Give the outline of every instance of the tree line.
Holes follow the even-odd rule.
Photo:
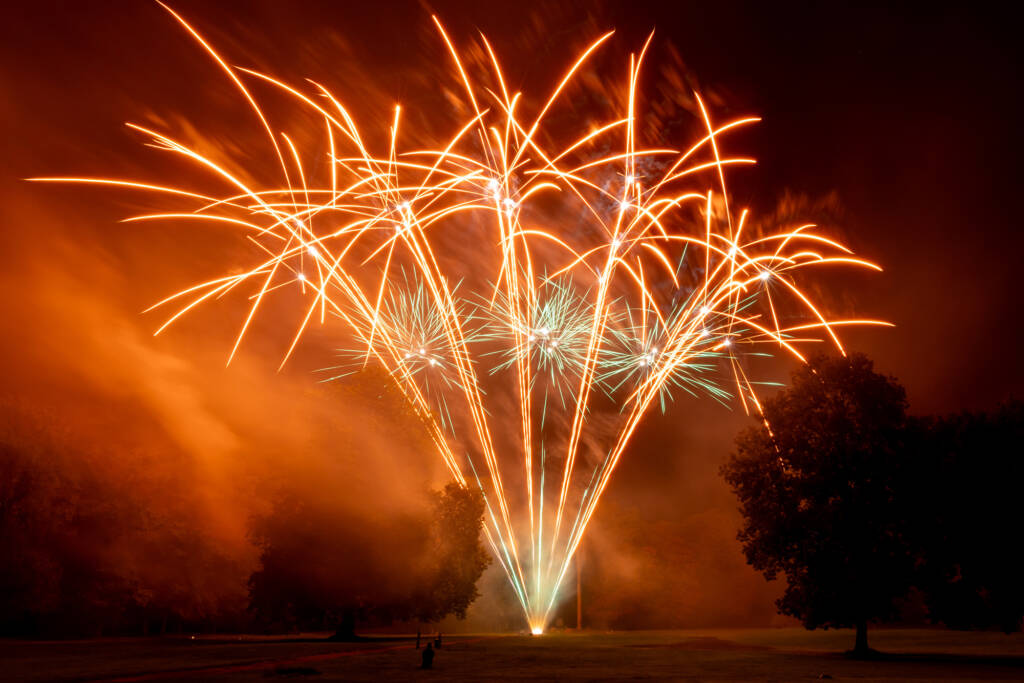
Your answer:
[[[779,612],[800,619],[807,628],[856,628],[854,654],[868,655],[867,624],[901,619],[910,604],[923,608],[928,620],[954,628],[1020,630],[1024,613],[1024,585],[1018,576],[1024,554],[1019,538],[1022,516],[1019,498],[1024,476],[1024,403],[1010,402],[993,411],[922,417],[909,415],[905,390],[894,378],[875,372],[871,361],[862,354],[845,357],[820,356],[794,371],[791,386],[763,404],[763,419],[737,436],[736,450],[720,471],[738,499],[744,522],[738,535],[748,562],[769,580],[784,576],[787,586],[777,605]]]
[[[179,632],[335,630],[339,637],[351,637],[357,625],[402,620],[437,621],[451,613],[462,618],[477,595],[476,582],[491,560],[480,540],[484,508],[481,492],[452,484],[404,510],[374,505],[372,495],[340,505],[329,492],[319,497],[282,493],[267,512],[250,519],[248,541],[258,559],[247,562],[217,546],[216,537],[200,532],[207,521],[194,508],[186,477],[149,476],[157,459],[168,456],[155,441],[141,451],[123,453],[134,464],[130,473],[111,474],[110,444],[81,443],[60,433],[60,420],[51,415],[29,416],[10,410],[0,426],[0,636],[57,637],[158,634]]]

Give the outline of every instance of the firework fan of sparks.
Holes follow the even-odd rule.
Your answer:
[[[758,400],[742,358],[756,348],[799,358],[805,342],[827,340],[843,351],[835,328],[851,324],[886,324],[870,320],[829,320],[796,283],[795,272],[834,264],[879,269],[807,225],[750,234],[746,211],[729,211],[725,170],[754,161],[721,154],[722,136],[757,119],[715,123],[698,96],[704,134],[686,149],[645,149],[636,135],[637,80],[647,47],[629,58],[628,93],[606,120],[570,137],[547,130],[546,120],[582,67],[612,34],[599,37],[570,64],[539,108],[527,116],[522,94],[509,92],[497,59],[486,39],[480,39],[490,61],[487,87],[478,84],[435,17],[469,115],[445,143],[432,149],[401,151],[398,144],[401,109],[396,106],[386,149],[372,150],[341,100],[315,82],[300,89],[261,73],[229,66],[184,18],[167,9],[205,50],[248,102],[277,156],[283,184],[276,187],[251,187],[241,179],[249,174],[221,165],[162,133],[133,125],[162,150],[183,156],[233,188],[228,195],[118,179],[50,178],[40,180],[93,183],[168,194],[186,203],[179,212],[141,215],[128,220],[188,219],[240,226],[260,257],[250,268],[180,291],[153,307],[176,306],[157,333],[194,308],[238,290],[246,293],[247,314],[229,356],[229,363],[266,300],[283,291],[301,303],[299,324],[281,363],[287,360],[308,328],[338,319],[347,338],[342,375],[367,363],[382,366],[421,418],[453,479],[482,489],[486,500],[485,535],[533,630],[545,628],[567,569],[634,431],[654,402],[662,406],[673,389],[738,400],[745,410],[759,414]],[[324,178],[316,178],[288,136],[275,134],[249,88],[254,81],[274,86],[323,122]],[[437,246],[452,232],[481,243],[471,282],[454,273]],[[611,434],[588,435],[589,416],[612,405],[617,424]],[[500,394],[512,397],[498,408],[488,405]]]

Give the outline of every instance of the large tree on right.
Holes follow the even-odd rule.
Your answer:
[[[872,362],[861,353],[843,357],[818,356],[793,372],[791,386],[763,404],[764,424],[747,429],[737,437],[737,449],[721,472],[737,496],[744,521],[738,536],[749,563],[771,581],[782,573],[788,586],[777,604],[780,612],[800,619],[807,628],[856,628],[855,655],[867,655],[867,622],[893,618],[897,615],[896,600],[906,594],[914,579],[914,554],[906,540],[907,514],[894,494],[901,486],[907,403],[904,390],[893,378],[874,372]]]

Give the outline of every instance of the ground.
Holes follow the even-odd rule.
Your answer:
[[[869,643],[884,654],[877,661],[854,661],[842,654],[854,642],[851,631],[808,632],[798,628],[679,631],[552,633],[537,637],[506,635],[453,636],[445,639],[430,671],[417,670],[421,658],[410,639],[387,636],[356,643],[328,643],[318,636],[286,639],[243,636],[200,636],[48,642],[0,640],[0,680],[226,681],[308,678],[312,680],[381,681],[407,680],[472,681],[507,679],[546,681],[587,680],[764,680],[787,681],[813,679],[911,681],[959,680],[1024,681],[1024,635],[936,630],[874,629]]]

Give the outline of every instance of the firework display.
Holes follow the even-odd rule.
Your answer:
[[[468,114],[441,145],[403,150],[400,106],[386,123],[387,147],[370,142],[341,98],[312,82],[293,87],[270,75],[228,65],[184,19],[171,12],[211,56],[252,111],[278,161],[279,184],[253,185],[252,174],[213,159],[159,131],[136,126],[157,148],[185,158],[233,190],[209,192],[119,179],[51,178],[63,182],[86,182],[165,194],[182,203],[180,209],[130,218],[204,221],[238,230],[255,259],[245,267],[175,293],[153,308],[173,307],[158,332],[199,306],[219,300],[242,301],[247,309],[228,363],[271,298],[296,306],[298,323],[281,360],[286,362],[311,326],[326,326],[338,335],[338,357],[325,374],[338,382],[368,366],[381,367],[420,417],[452,478],[483,490],[486,506],[485,535],[534,633],[547,626],[565,575],[631,438],[650,409],[670,410],[680,394],[708,397],[760,414],[750,355],[787,353],[800,360],[805,344],[824,341],[843,351],[836,329],[849,324],[886,324],[864,319],[830,319],[799,281],[806,270],[839,264],[878,270],[811,225],[754,227],[747,211],[730,208],[726,170],[754,162],[722,153],[723,139],[756,118],[717,123],[696,94],[703,134],[680,149],[646,147],[638,137],[639,76],[648,45],[628,60],[628,93],[603,120],[548,125],[583,68],[611,34],[599,37],[559,75],[555,89],[535,102],[509,90],[497,58],[485,39],[480,43],[490,61],[489,72],[475,77],[438,21],[434,21],[450,56],[452,85]],[[252,83],[279,91],[323,125],[321,149],[310,153],[275,131],[253,93]]]

